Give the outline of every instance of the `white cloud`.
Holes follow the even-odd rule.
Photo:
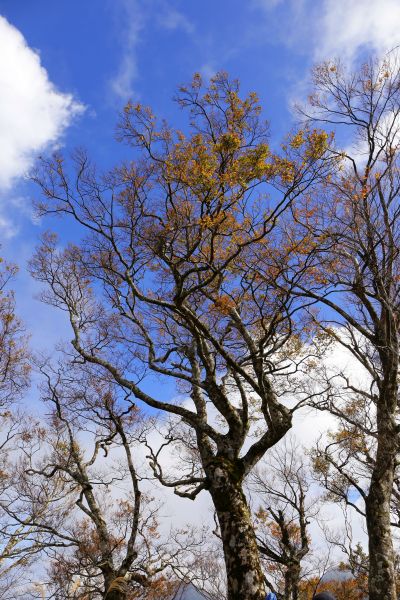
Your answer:
[[[199,69],[199,73],[201,74],[204,79],[209,80],[217,73],[218,69],[219,68],[215,67],[213,63],[204,63]]]
[[[47,72],[41,65],[39,54],[28,46],[22,34],[4,18],[0,15],[0,189],[5,190],[9,188],[15,179],[24,175],[31,167],[37,153],[58,140],[73,118],[83,111],[84,107],[74,99],[72,95],[59,92],[49,79]]]
[[[151,494],[161,502],[163,506],[161,522],[162,533],[166,534],[171,525],[177,528],[183,527],[188,523],[199,527],[203,525],[213,528],[213,509],[210,494],[204,491],[193,502],[175,495],[172,489],[161,487],[156,484],[149,487]],[[303,408],[296,412],[294,417],[293,426],[287,436],[293,438],[297,444],[305,450],[311,450],[319,439],[326,440],[328,431],[337,429],[337,419],[328,412],[309,408]],[[342,372],[351,378],[352,384],[361,388],[366,385],[369,380],[366,371],[350,352],[337,343],[326,358],[326,366],[334,372]],[[337,503],[328,503],[322,507],[321,520],[328,528],[337,534],[343,528],[343,518],[342,509]],[[160,458],[164,473],[179,477],[179,460],[171,447],[167,447]],[[349,516],[353,531],[354,539],[365,544],[366,537],[363,529],[365,525],[364,520],[360,519],[354,511],[350,511]],[[326,554],[326,541],[320,526],[313,522],[311,528],[313,542],[316,548],[321,552],[321,556]],[[161,434],[154,429],[147,438],[152,449],[157,450],[164,441]],[[216,413],[211,404],[208,408],[210,423],[213,423]],[[336,550],[332,557],[333,563],[339,562],[342,558]],[[188,399],[184,403],[185,408],[193,409],[192,400]],[[319,496],[324,491],[315,484],[315,495]],[[256,494],[252,494],[253,507],[257,505],[258,500]],[[279,442],[277,447],[284,448],[287,437]],[[140,457],[144,460],[145,452]],[[269,453],[264,457],[268,459]]]
[[[400,40],[400,3],[396,0],[347,0],[326,0],[318,6],[321,16],[315,43],[315,54],[317,58],[328,58],[339,56],[345,60],[352,62],[360,51],[367,50],[380,55],[397,46]]]
[[[0,227],[1,239],[6,240],[10,239],[14,237],[18,234],[19,229],[17,225],[13,221],[13,220],[4,215],[0,214]]]
[[[121,43],[123,46],[123,53],[121,62],[117,73],[111,82],[111,88],[116,97],[125,101],[134,96],[133,85],[138,73],[136,51],[140,38],[140,34],[144,26],[144,16],[137,0],[122,0],[120,8],[123,21],[121,39]]]
[[[120,65],[116,75],[111,79],[111,89],[117,98],[125,102],[129,99],[138,96],[134,86],[139,73],[138,66],[138,49],[144,29],[150,25],[172,32],[182,31],[189,35],[195,30],[191,21],[182,13],[170,6],[168,2],[161,0],[119,0],[118,4],[119,20],[121,30],[120,37],[120,43],[123,49]]]
[[[18,235],[20,231],[22,223],[26,224],[26,220],[29,220],[33,226],[40,224],[41,220],[36,214],[31,201],[28,197],[20,196],[12,196],[9,191],[0,195],[0,239],[5,240],[11,239]]]
[[[325,60],[339,57],[350,64],[362,53],[367,52],[380,56],[398,45],[400,41],[400,5],[399,0],[321,0],[317,3],[312,0],[290,0],[284,4],[286,19],[282,22],[282,14],[275,9],[281,9],[283,3],[279,0],[253,0],[253,6],[266,12],[269,24],[276,17],[273,35],[286,45],[309,55],[312,60]]]
[[[194,27],[190,20],[184,15],[180,12],[172,8],[168,8],[165,13],[160,16],[159,22],[161,27],[168,30],[181,30],[189,34],[194,31]]]

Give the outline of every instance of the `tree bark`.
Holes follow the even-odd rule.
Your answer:
[[[285,576],[285,599],[290,600],[298,600],[299,585],[301,569],[300,564],[295,563],[288,566]]]
[[[245,495],[242,488],[242,478],[235,468],[235,464],[222,461],[207,470],[207,477],[210,483],[210,491],[216,511],[220,528],[224,552],[227,575],[228,600],[265,600],[264,578],[261,566],[260,558],[250,512]]]
[[[127,596],[127,583],[123,577],[111,577],[107,576],[105,579],[105,590],[104,600],[126,600]]]
[[[378,440],[375,465],[372,474],[369,491],[366,501],[366,518],[369,541],[369,600],[397,600],[394,551],[393,547],[391,527],[391,515],[390,506],[396,460],[398,435],[395,424],[394,415],[387,414],[378,419]],[[397,398],[397,389],[392,394],[394,403]],[[386,407],[393,403],[385,402]]]
[[[126,593],[118,591],[119,590],[112,590],[108,592],[107,592],[105,596],[105,600],[126,600],[127,596]]]

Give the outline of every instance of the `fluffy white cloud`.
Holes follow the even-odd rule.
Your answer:
[[[4,18],[0,15],[0,186],[0,190],[7,190],[15,179],[24,175],[32,165],[36,155],[48,145],[56,142],[74,117],[84,110],[83,105],[76,101],[72,95],[59,92],[49,79],[47,72],[41,65],[39,54],[28,46],[22,34]]]

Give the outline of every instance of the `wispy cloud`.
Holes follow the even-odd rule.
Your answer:
[[[21,33],[4,18],[0,15],[0,187],[0,191],[8,189],[16,179],[24,175],[32,166],[37,154],[49,145],[57,142],[73,119],[85,109],[71,94],[63,93],[57,90],[50,80],[48,74],[41,64],[39,54],[29,47]],[[7,223],[2,216],[1,229],[7,228]]]
[[[366,51],[381,55],[399,44],[400,40],[400,4],[398,0],[350,0],[324,0],[320,9],[320,15],[318,32],[315,36],[315,46],[314,51],[316,58],[330,58],[336,56],[340,56],[346,61],[351,63],[357,58],[360,52]]]
[[[169,2],[162,0],[119,0],[116,4],[119,13],[120,33],[120,42],[122,53],[118,71],[111,81],[111,89],[118,100],[126,101],[137,96],[135,84],[139,74],[139,49],[143,33],[149,24],[168,31],[181,31],[190,34],[194,31],[194,27],[190,20],[181,12],[170,6]]]
[[[2,240],[7,240],[11,239],[17,235],[19,231],[19,228],[13,220],[6,216],[0,213],[0,232]]]
[[[211,62],[207,62],[202,65],[199,69],[199,73],[202,75],[205,80],[209,80],[217,73],[218,69],[215,65],[215,64]]]
[[[120,41],[122,48],[122,56],[118,71],[111,82],[111,87],[114,94],[117,98],[126,101],[134,96],[134,83],[138,75],[137,56],[137,50],[140,40],[140,35],[145,25],[146,17],[141,5],[137,0],[120,0],[118,8],[120,12],[120,20],[121,28]]]
[[[309,55],[310,60],[318,61],[339,57],[350,65],[365,52],[381,55],[399,44],[400,40],[400,5],[399,0],[321,0],[317,3],[312,0],[289,0],[284,3],[280,0],[253,0],[253,7],[264,11],[270,20],[279,13],[279,26],[272,28],[272,36],[278,36],[280,41]],[[282,22],[282,9],[286,15]]]
[[[34,211],[31,200],[27,197],[18,195],[14,196],[10,190],[0,194],[0,238],[3,242],[6,240],[10,240],[18,235],[23,227],[28,223],[34,226],[39,225],[41,220]]]
[[[189,34],[194,31],[194,25],[184,14],[173,8],[169,7],[166,4],[163,11],[160,15],[158,19],[158,23],[162,28],[173,31],[174,30],[181,30]]]

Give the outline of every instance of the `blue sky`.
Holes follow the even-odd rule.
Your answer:
[[[207,78],[220,68],[241,79],[244,91],[257,90],[265,108],[265,116],[270,120],[273,139],[280,138],[293,124],[292,103],[306,95],[310,68],[317,61],[339,56],[351,65],[368,52],[380,54],[398,44],[400,27],[400,3],[396,0],[317,0],[202,0],[70,0],[66,2],[51,0],[0,0],[0,237],[5,255],[20,264],[21,270],[16,287],[19,309],[33,333],[35,344],[42,340],[47,345],[53,343],[63,331],[59,315],[31,300],[37,289],[26,273],[26,263],[41,233],[50,223],[38,223],[33,216],[30,202],[38,193],[24,177],[38,155],[60,146],[66,154],[78,145],[87,147],[94,160],[104,167],[112,166],[123,151],[113,139],[118,112],[130,97],[152,106],[157,113],[175,121],[182,118],[177,108],[171,101],[176,86],[189,80],[194,72],[199,71]],[[67,238],[71,235],[64,223],[63,237]]]
[[[340,57],[351,66],[368,53],[382,54],[400,43],[400,0],[59,0],[0,0],[0,230],[1,254],[20,265],[20,272],[15,287],[19,312],[32,335],[32,347],[51,351],[53,345],[62,338],[70,339],[70,333],[62,314],[34,300],[40,289],[27,273],[26,266],[41,233],[51,225],[48,221],[38,223],[32,212],[32,200],[39,194],[24,176],[39,155],[60,147],[67,154],[78,145],[86,147],[95,161],[104,167],[112,167],[123,150],[116,143],[114,137],[117,114],[130,97],[153,106],[155,112],[174,121],[183,118],[171,100],[177,85],[187,82],[197,70],[207,77],[222,69],[241,80],[244,91],[258,91],[271,126],[272,140],[278,140],[294,123],[293,103],[306,97],[311,66],[321,60]],[[313,422],[307,416],[307,428],[299,423],[295,432],[302,443],[326,428],[325,416],[318,415]],[[65,241],[74,234],[64,220],[55,224]],[[179,512],[185,519],[187,507]]]

